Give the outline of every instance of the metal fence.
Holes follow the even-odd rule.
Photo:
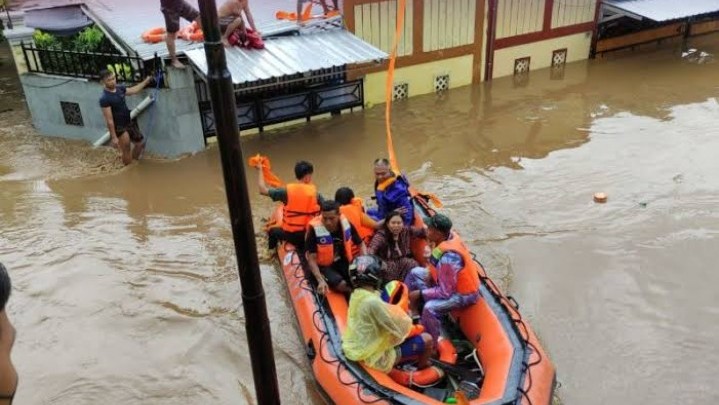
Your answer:
[[[105,68],[114,72],[119,82],[132,83],[139,83],[148,75],[153,75],[161,65],[157,55],[152,61],[144,61],[140,56],[130,56],[108,53],[96,53],[71,51],[56,49],[46,49],[38,48],[31,44],[27,44],[23,42],[21,46],[27,68],[29,72],[99,80],[99,72]]]
[[[242,95],[236,94],[236,111],[239,129],[244,130],[256,128],[263,132],[265,126],[282,122],[303,118],[309,121],[312,116],[327,113],[337,112],[343,109],[363,108],[364,102],[364,88],[362,79],[353,81],[338,83],[332,83],[294,91],[288,94],[278,94],[264,93],[252,95]],[[195,82],[199,104],[201,121],[205,137],[215,136],[215,125],[213,112],[206,83],[200,79]]]

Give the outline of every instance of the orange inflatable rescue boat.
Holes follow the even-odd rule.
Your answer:
[[[299,258],[292,244],[279,244],[277,252],[308,358],[316,380],[326,395],[336,404],[439,404],[448,403],[545,405],[551,404],[555,384],[555,369],[531,328],[521,315],[515,300],[502,294],[480,264],[481,298],[476,304],[455,312],[444,326],[451,335],[451,342],[439,342],[440,360],[433,360],[433,373],[425,372],[420,381],[411,377],[412,370],[396,368],[388,375],[347,359],[343,354],[341,342],[347,323],[348,300],[341,294],[330,292],[325,296],[317,294],[301,266]],[[426,217],[435,215],[428,198],[413,191],[417,225]],[[412,247],[415,257],[423,262],[424,241],[417,241]],[[282,222],[282,207],[278,206],[270,220]]]

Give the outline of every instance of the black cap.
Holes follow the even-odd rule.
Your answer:
[[[444,233],[449,233],[453,225],[451,220],[446,216],[442,214],[435,214],[434,216],[426,218],[424,221],[426,225],[430,228],[434,228]]]

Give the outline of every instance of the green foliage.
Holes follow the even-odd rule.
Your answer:
[[[40,30],[35,30],[33,36],[33,40],[37,48],[42,49],[60,49],[60,43],[58,39],[54,35],[44,32]]]
[[[115,74],[119,81],[127,80],[132,77],[132,71],[131,67],[127,64],[121,63],[116,63],[114,64],[108,64],[107,69]]]
[[[105,38],[104,33],[96,26],[85,28],[85,29],[77,35],[73,42],[72,50],[79,52],[98,52]]]

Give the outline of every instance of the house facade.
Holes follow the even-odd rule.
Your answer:
[[[399,43],[392,97],[396,100],[416,95],[440,91],[505,76],[516,75],[522,78],[531,71],[589,58],[599,7],[599,0],[406,0],[405,25]],[[344,14],[347,28],[357,36],[386,52],[391,50],[395,19],[398,11],[398,2],[394,0],[344,0]],[[385,101],[385,82],[387,65],[358,68],[354,73],[355,77],[363,77],[365,81],[366,100],[372,104]]]

